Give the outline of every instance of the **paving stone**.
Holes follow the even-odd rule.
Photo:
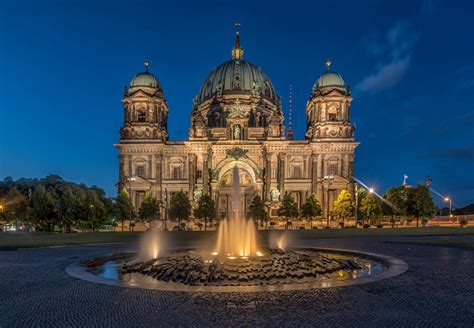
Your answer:
[[[300,245],[354,249],[397,257],[408,263],[410,270],[404,274],[396,277],[367,284],[335,288],[266,293],[189,293],[157,291],[99,285],[73,278],[65,272],[65,268],[78,257],[82,259],[135,250],[135,245],[101,245],[0,252],[0,327],[147,327],[166,326],[219,327],[225,326],[270,327],[291,326],[336,327],[474,327],[474,251],[452,248],[395,244],[384,243],[390,238],[347,239],[294,241],[296,245]],[[244,307],[251,302],[256,304],[255,308]],[[228,308],[227,303],[234,303],[236,308]]]

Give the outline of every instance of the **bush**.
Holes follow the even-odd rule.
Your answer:
[[[355,229],[358,227],[355,225],[350,225],[352,226],[348,226],[345,228]]]
[[[377,224],[377,226],[375,227],[379,228],[383,228],[383,224]]]
[[[423,218],[422,221],[422,225],[425,226],[428,224],[429,220],[428,218]]]
[[[369,224],[365,224],[364,223],[363,228],[369,228],[372,226]]]
[[[339,222],[339,224],[338,224],[340,228],[344,228],[344,223],[343,222]]]
[[[460,226],[463,227],[467,225],[468,223],[468,222],[467,218],[463,217],[464,218],[460,218],[459,221]]]
[[[313,226],[312,229],[318,229],[318,227],[317,226]]]

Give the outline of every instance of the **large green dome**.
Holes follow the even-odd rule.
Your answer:
[[[203,83],[197,96],[198,102],[202,102],[219,94],[258,94],[276,104],[277,100],[277,95],[274,87],[271,81],[265,73],[260,68],[246,60],[232,59],[222,64],[209,73]]]

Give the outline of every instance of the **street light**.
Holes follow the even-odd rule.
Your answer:
[[[449,217],[452,217],[452,199],[449,197],[445,197],[444,200],[445,202],[449,202]]]
[[[374,193],[374,188],[369,188],[368,192],[369,190],[369,193]]]
[[[325,198],[326,206],[327,227],[328,229],[330,225],[329,214],[329,190],[331,182],[334,178],[334,175],[327,175],[323,177],[323,186],[327,187],[326,188],[326,194]]]

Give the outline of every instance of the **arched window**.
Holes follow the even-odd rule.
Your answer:
[[[328,121],[337,121],[337,115],[338,109],[334,106],[330,106],[328,110]]]

